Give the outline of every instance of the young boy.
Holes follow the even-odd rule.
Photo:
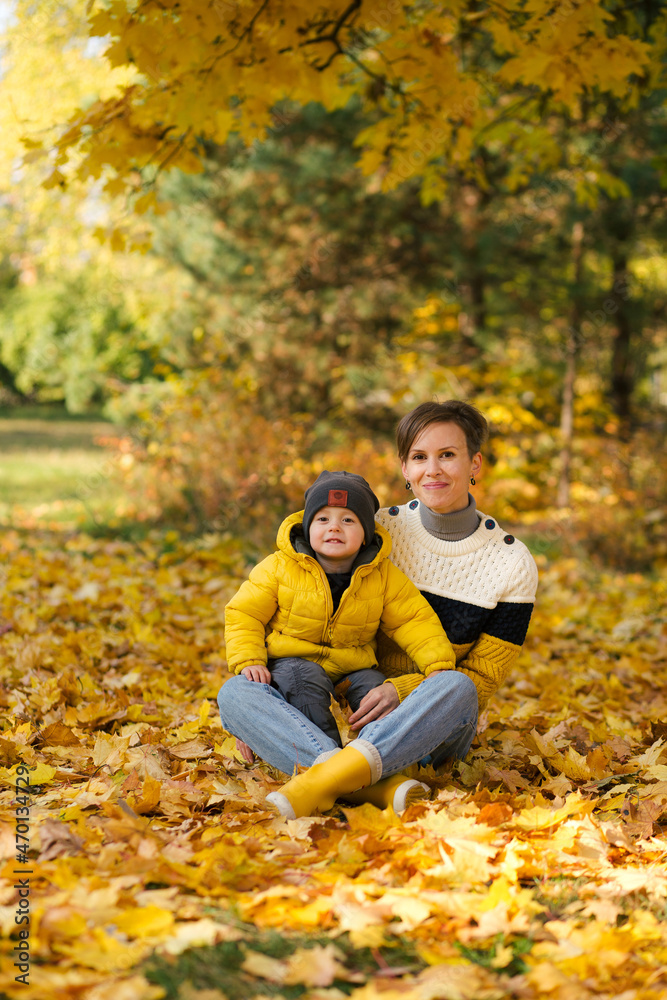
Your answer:
[[[340,746],[341,741],[329,704],[335,685],[344,677],[350,678],[346,696],[355,711],[366,692],[387,680],[376,668],[376,634],[380,626],[409,656],[424,674],[455,667],[455,654],[435,612],[407,577],[388,560],[391,544],[389,534],[373,520],[380,504],[365,479],[355,473],[323,471],[305,494],[305,509],[286,518],[277,535],[278,550],[258,564],[225,609],[225,634],[229,669],[255,682],[269,684]],[[400,683],[408,678],[391,678],[402,699],[421,677],[410,674],[407,686]],[[241,738],[252,746],[252,739],[245,733]]]

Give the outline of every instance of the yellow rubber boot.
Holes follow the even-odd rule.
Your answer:
[[[402,774],[396,774],[355,792],[340,796],[346,801],[356,805],[369,803],[380,809],[385,809],[391,806],[398,815],[412,803],[430,797],[431,789],[424,783],[410,778]]]
[[[296,776],[286,783],[279,792],[270,793],[265,800],[276,808],[281,815],[288,819],[312,815],[316,810],[325,811],[331,808],[338,797],[351,793],[370,783],[371,777],[371,767],[365,755],[351,746],[347,746],[320,764],[315,764],[306,771]]]

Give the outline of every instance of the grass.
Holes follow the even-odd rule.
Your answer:
[[[277,931],[259,932],[246,925],[244,939],[237,942],[223,942],[214,946],[192,949],[174,958],[155,956],[148,960],[143,970],[147,980],[165,990],[165,1000],[184,1000],[196,990],[219,989],[228,1000],[251,1000],[259,994],[265,997],[282,997],[286,1000],[295,1000],[309,989],[301,984],[291,986],[266,980],[259,981],[243,970],[242,963],[249,951],[259,952],[276,959],[286,959],[298,949],[331,944],[331,937],[324,934],[306,935],[286,935]],[[345,934],[336,938],[335,945],[342,963],[348,971],[357,974],[357,982],[335,979],[333,985],[341,994],[349,994],[364,981],[376,975],[381,968],[392,967],[401,972],[407,970],[417,972],[426,965],[410,943],[398,940],[394,946],[373,951],[367,948],[355,949]]]
[[[0,526],[32,527],[39,526],[68,529],[109,521],[122,498],[122,492],[114,476],[114,464],[110,454],[99,442],[100,436],[117,432],[117,428],[99,418],[72,417],[57,409],[26,408],[0,411]]]
[[[457,942],[455,946],[462,956],[471,962],[489,970],[494,971],[510,976],[519,975],[528,971],[528,967],[521,956],[530,952],[534,942],[529,938],[519,936],[508,942],[503,933],[498,933],[490,948],[477,948],[466,946]],[[498,965],[497,958],[498,950],[508,943],[512,956],[505,964]]]

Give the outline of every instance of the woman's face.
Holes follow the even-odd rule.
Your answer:
[[[404,477],[410,482],[414,496],[436,513],[446,513],[464,509],[468,503],[468,487],[470,478],[478,473],[483,461],[479,452],[470,459],[465,434],[459,426],[451,422],[441,422],[429,425],[415,439],[410,447],[407,459],[401,466]]]

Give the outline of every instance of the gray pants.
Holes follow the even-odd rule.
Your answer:
[[[341,740],[336,723],[330,708],[330,701],[335,685],[321,666],[311,661],[297,657],[287,657],[268,661],[268,666],[271,672],[271,686],[277,689],[289,704],[296,708],[340,747]],[[349,687],[344,694],[353,711],[357,710],[362,699],[371,690],[384,682],[387,678],[377,669],[365,668],[346,675],[345,680],[349,680]]]

